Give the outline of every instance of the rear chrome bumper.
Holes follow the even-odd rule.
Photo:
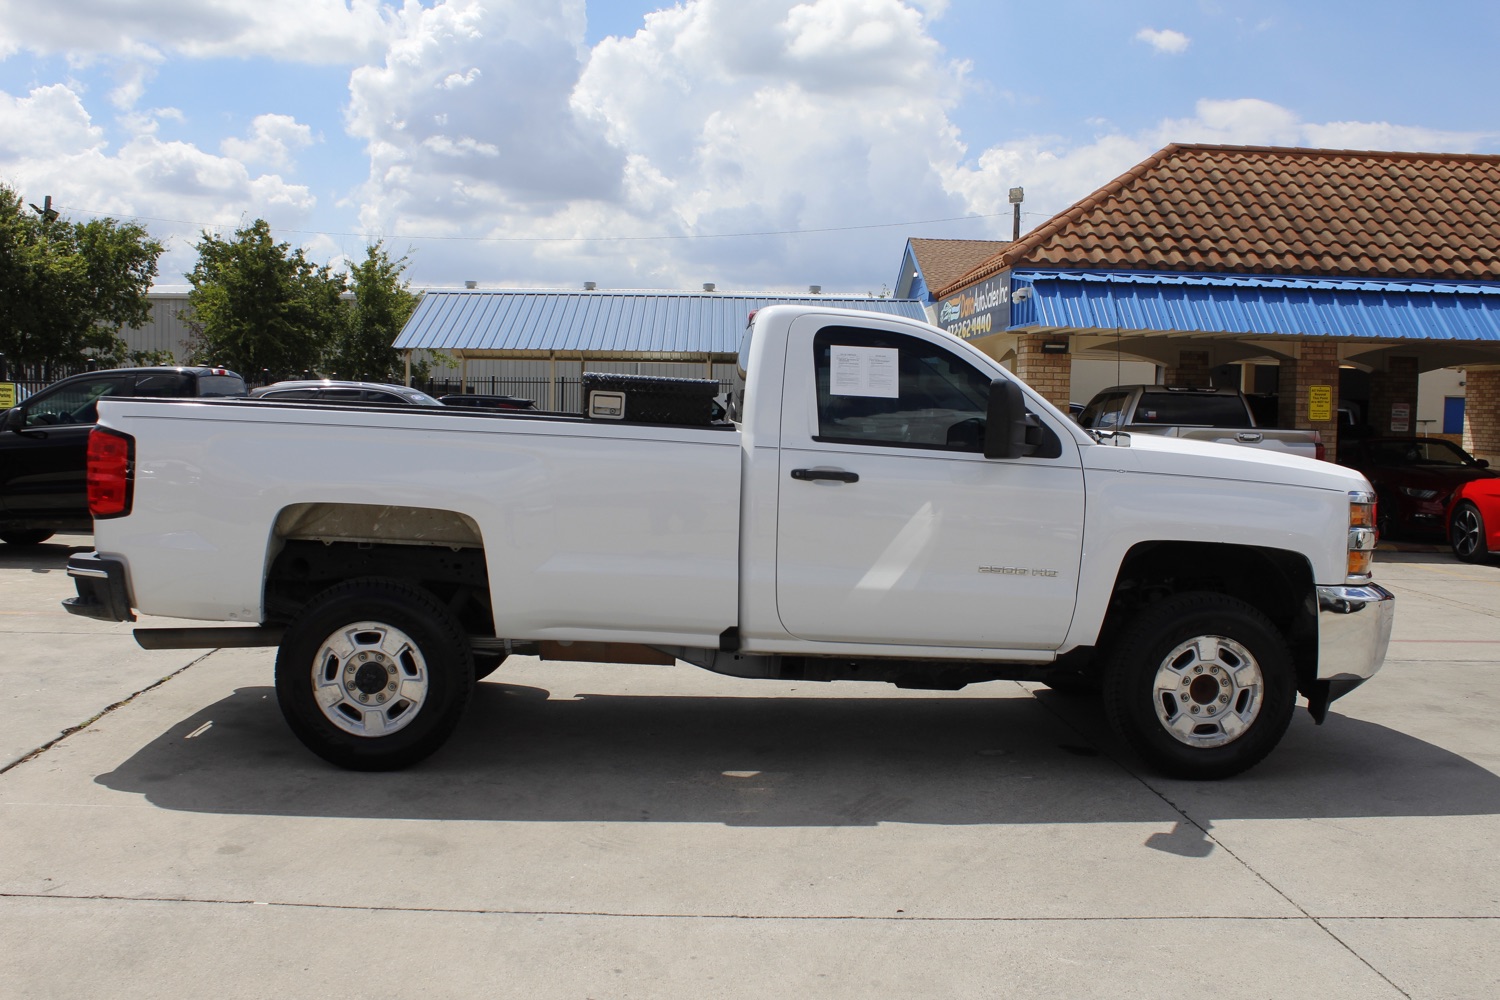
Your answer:
[[[77,596],[62,601],[63,607],[72,614],[108,621],[135,621],[136,617],[132,612],[124,565],[120,560],[98,556],[97,551],[70,556],[66,572],[74,580]]]
[[[1322,721],[1331,702],[1353,690],[1376,673],[1382,665],[1389,645],[1394,613],[1395,596],[1374,583],[1360,586],[1336,586],[1318,587],[1318,660],[1317,679],[1308,695],[1310,711],[1318,722]]]

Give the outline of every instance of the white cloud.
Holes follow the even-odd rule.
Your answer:
[[[251,134],[246,138],[228,138],[222,142],[220,148],[224,156],[247,163],[263,164],[279,169],[290,167],[293,152],[309,146],[314,142],[311,127],[298,123],[293,117],[279,114],[263,114],[255,118],[251,125]]]
[[[1183,53],[1189,46],[1190,40],[1187,35],[1172,29],[1159,30],[1150,28],[1140,29],[1135,36],[1136,40],[1145,42],[1153,48],[1157,53],[1174,55]]]
[[[144,47],[199,57],[264,57],[319,64],[350,63],[379,53],[397,21],[419,6],[417,0],[406,0],[401,13],[380,0],[215,0],[71,0],[67,4],[16,0],[4,3],[0,26],[0,53],[25,49],[43,54],[64,53],[75,59],[114,56],[134,57]]]
[[[363,193],[362,223],[374,230],[450,233],[487,226],[508,228],[511,214],[538,211],[548,217],[572,199],[617,199],[624,158],[604,142],[598,126],[577,116],[567,101],[579,74],[584,21],[582,0],[549,0],[545,2],[451,0],[407,14],[381,65],[361,67],[351,75],[348,132],[365,142],[372,169]]]
[[[258,216],[276,220],[277,225],[291,228],[307,218],[317,202],[308,187],[286,182],[280,175],[253,173],[240,159],[215,155],[185,142],[163,142],[150,130],[142,130],[116,150],[111,149],[104,132],[90,117],[80,93],[62,83],[35,89],[23,98],[0,93],[0,179],[32,201],[51,194],[57,207],[70,217],[86,218],[91,214],[144,218],[150,231],[169,246],[159,268],[159,281],[176,282],[197,257],[191,248],[201,224],[230,229]],[[160,109],[149,120],[179,116],[173,109]]]
[[[912,5],[893,0],[695,0],[647,15],[642,29],[629,38],[611,38],[581,55],[582,7],[573,2],[486,4],[450,0],[407,20],[382,67],[358,70],[351,85],[350,129],[366,141],[373,167],[362,197],[364,222],[377,232],[492,235],[503,242],[422,245],[424,270],[438,257],[453,261],[451,273],[512,284],[568,284],[587,278],[612,286],[694,287],[706,279],[742,287],[859,281],[891,267],[905,234],[884,233],[888,246],[856,261],[831,251],[832,238],[589,240],[596,237],[685,236],[834,228],[858,219],[893,223],[916,215],[956,216],[962,201],[943,189],[937,163],[962,154],[944,113],[959,97],[965,67],[947,62],[925,25],[943,4]]]

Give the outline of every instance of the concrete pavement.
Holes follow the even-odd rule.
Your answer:
[[[931,695],[873,686],[741,681],[683,667],[508,663],[482,686],[460,734],[429,762],[397,775],[342,773],[311,756],[287,733],[274,703],[271,650],[145,653],[118,627],[50,611],[69,591],[63,546],[28,561],[0,548],[0,639],[7,647],[0,794],[0,996],[218,996],[816,997],[1485,997],[1500,994],[1500,677],[1500,566],[1465,566],[1440,553],[1382,552],[1376,577],[1400,596],[1391,658],[1373,682],[1338,703],[1322,728],[1300,713],[1270,760],[1232,781],[1196,785],[1157,778],[1108,733],[1098,706],[1008,682]]]

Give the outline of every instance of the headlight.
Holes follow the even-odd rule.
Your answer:
[[[1349,524],[1347,548],[1348,552],[1347,569],[1349,583],[1361,584],[1369,581],[1374,549],[1377,541],[1376,525],[1376,498],[1373,493],[1361,491],[1350,491],[1349,496]]]
[[[1439,490],[1422,489],[1407,487],[1401,487],[1400,492],[1405,495],[1416,499],[1425,500],[1431,500],[1438,496]]]

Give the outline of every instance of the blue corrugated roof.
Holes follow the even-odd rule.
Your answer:
[[[1012,298],[1019,288],[1030,287],[1031,294],[1012,304],[1011,328],[1045,328],[1382,338],[1443,341],[1500,341],[1500,283],[1315,278],[1162,272],[1018,271],[1012,273]]]
[[[557,354],[686,356],[700,358],[707,354],[731,355],[736,353],[750,312],[775,304],[798,303],[858,309],[925,320],[923,306],[915,300],[823,295],[792,296],[695,293],[510,291],[463,291],[426,292],[393,345],[398,349],[424,349],[473,355],[482,352]]]

